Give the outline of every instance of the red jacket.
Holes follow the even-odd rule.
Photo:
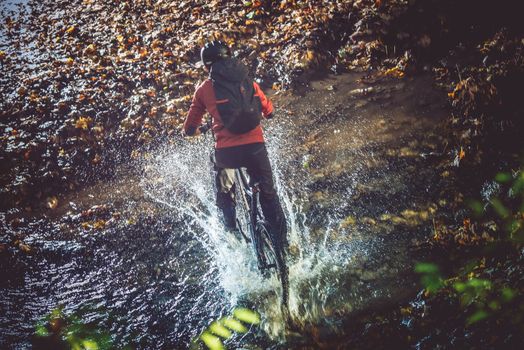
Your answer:
[[[243,134],[233,134],[224,127],[217,109],[216,99],[211,79],[207,79],[198,87],[194,94],[191,106],[183,126],[185,133],[190,129],[198,128],[202,123],[202,119],[206,111],[212,116],[212,129],[215,135],[216,143],[215,148],[223,148],[254,143],[263,143],[264,139],[261,126],[259,124],[255,129]],[[273,112],[273,106],[270,100],[264,94],[258,84],[254,82],[255,93],[260,99],[262,106],[262,113],[264,118]]]

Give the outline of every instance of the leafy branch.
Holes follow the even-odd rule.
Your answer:
[[[454,298],[458,299],[462,308],[466,309],[473,308],[474,310],[468,317],[466,321],[466,325],[471,325],[477,322],[485,319],[496,312],[499,311],[516,297],[517,292],[508,287],[486,279],[480,278],[472,271],[462,276],[448,279],[444,279],[437,264],[427,263],[418,263],[415,267],[415,271],[421,275],[421,282],[426,291],[426,296],[442,291],[448,292]],[[483,265],[481,261],[479,265]]]
[[[233,337],[234,333],[247,333],[248,329],[245,324],[254,325],[260,324],[260,316],[257,312],[244,308],[237,308],[233,310],[233,314],[229,316],[223,317],[213,322],[202,332],[200,336],[193,340],[191,349],[197,349],[199,345],[199,341],[203,342],[210,350],[221,350],[226,349],[221,339],[227,340]]]

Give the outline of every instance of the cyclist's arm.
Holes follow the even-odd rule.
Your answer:
[[[199,126],[201,125],[203,117],[206,112],[206,108],[203,102],[201,94],[202,93],[201,88],[198,88],[195,93],[187,116],[184,122],[183,127],[183,131],[184,135],[189,136],[198,136],[200,133]]]
[[[255,95],[256,95],[260,98],[262,106],[262,113],[265,118],[273,114],[273,106],[271,102],[265,95],[259,85],[255,82],[254,81]]]

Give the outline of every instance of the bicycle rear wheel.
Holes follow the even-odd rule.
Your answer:
[[[268,224],[264,221],[259,201],[259,193],[250,189],[249,181],[243,169],[236,169],[237,199],[237,201],[240,205],[242,213],[237,217],[242,218],[242,224],[244,228],[247,223],[248,230],[254,249],[259,269],[264,276],[269,277],[273,271],[282,286],[282,298],[281,303],[287,311],[289,293],[288,270],[285,260],[285,255],[280,243],[278,240],[272,238],[273,236],[268,228]]]
[[[257,226],[257,232],[261,240],[262,245],[260,254],[263,255],[266,264],[263,273],[273,271],[280,282],[282,289],[282,296],[281,303],[286,309],[288,305],[289,291],[288,269],[285,260],[285,255],[279,244],[273,238],[265,223],[260,222]]]

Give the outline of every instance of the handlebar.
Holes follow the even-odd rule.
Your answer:
[[[198,128],[201,134],[204,134],[211,129],[212,126],[211,121],[208,121],[208,122],[202,125]]]

